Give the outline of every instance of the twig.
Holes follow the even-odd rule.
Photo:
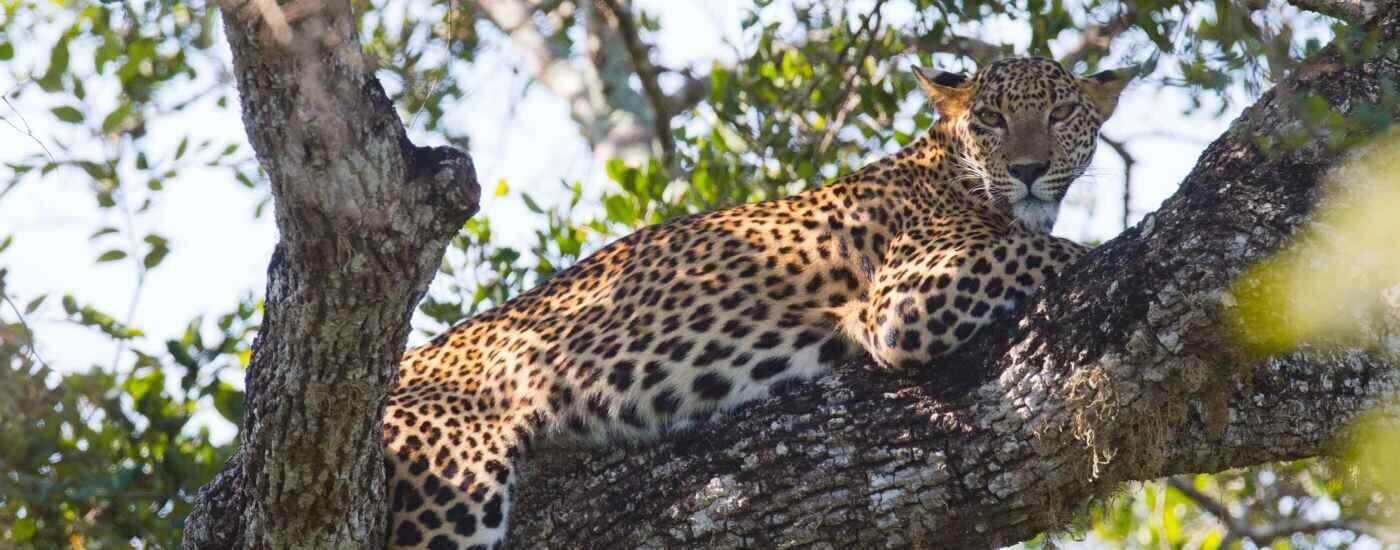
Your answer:
[[[31,356],[45,369],[52,370],[50,366],[40,355],[37,348],[34,343],[34,332],[28,323],[22,310],[21,311],[6,292],[1,295],[4,300],[14,311],[20,324],[29,335],[29,340],[26,345]]]
[[[455,4],[454,0],[448,0],[448,8],[447,15],[448,23],[446,51],[447,49],[447,58],[446,62],[449,67],[453,55],[452,48],[455,38]],[[443,75],[439,75],[431,84],[425,97],[423,102],[415,112],[406,127],[410,129],[415,126],[427,103],[432,97],[446,73],[446,70]]]
[[[1085,59],[1090,53],[1102,54],[1107,52],[1113,39],[1130,29],[1136,18],[1136,11],[1130,8],[1121,12],[1105,23],[1087,27],[1083,32],[1081,42],[1076,46],[1068,51],[1060,60],[1065,67],[1072,69],[1074,65]]]
[[[477,0],[476,4],[486,19],[504,34],[513,49],[524,58],[526,68],[532,78],[569,105],[571,118],[580,125],[584,138],[595,151],[608,140],[605,121],[603,84],[595,71],[585,71],[569,61],[569,52],[548,38],[532,17],[535,7],[523,1],[499,0]]]
[[[1180,492],[1210,514],[1231,527],[1236,520],[1224,505],[1215,499],[1195,489],[1191,482],[1177,477],[1170,477],[1166,479],[1166,484]]]
[[[674,116],[691,108],[707,97],[710,87],[710,80],[708,76],[696,76],[687,68],[682,74],[686,81],[677,92],[666,97],[667,111]]]
[[[6,117],[0,117],[8,125],[16,131],[27,136],[39,146],[53,163],[57,163],[56,159],[46,146],[33,132],[32,128],[19,110],[14,107],[7,97],[9,90],[4,95],[0,95],[0,100],[11,110],[24,126],[22,130]]]
[[[184,109],[215,92],[220,92],[228,89],[228,85],[231,81],[231,75],[226,71],[220,71],[219,77],[207,87],[186,98],[160,110],[161,114],[167,114],[179,112]]]
[[[859,103],[859,98],[855,91],[854,81],[864,60],[868,57],[879,35],[882,24],[882,17],[881,10],[886,0],[878,0],[870,12],[863,18],[859,34],[871,33],[859,54],[852,62],[845,76],[845,82],[842,88],[845,92],[836,117],[828,127],[821,140],[818,147],[818,156],[824,155],[842,126],[847,116]],[[872,20],[874,24],[872,32]]]
[[[136,285],[129,303],[124,322],[126,327],[131,327],[138,304],[143,293],[144,285],[148,271],[145,266],[140,251],[138,243],[135,238],[134,225],[132,221],[132,215],[123,190],[114,197],[117,204],[121,207],[130,251],[129,255],[136,270]],[[117,346],[110,364],[112,369],[116,369],[120,357],[126,352],[128,339],[123,338],[117,340]]]
[[[1126,229],[1130,226],[1132,184],[1132,170],[1137,161],[1133,155],[1127,150],[1125,142],[1116,140],[1100,134],[1100,139],[1112,149],[1122,160],[1124,164],[1123,204],[1122,221],[1121,219],[1122,229]]]
[[[1172,477],[1166,479],[1166,484],[1181,493],[1218,520],[1226,527],[1226,533],[1219,544],[1220,548],[1227,548],[1235,540],[1247,538],[1259,545],[1265,545],[1277,539],[1297,534],[1312,534],[1329,530],[1346,530],[1359,533],[1369,533],[1373,530],[1363,522],[1345,519],[1317,521],[1288,521],[1266,526],[1252,526],[1244,519],[1231,514],[1226,506],[1217,500],[1195,489],[1191,482],[1180,478]]]
[[[677,170],[675,155],[675,143],[671,133],[670,122],[674,113],[670,109],[668,98],[661,89],[658,81],[659,71],[650,59],[651,47],[642,41],[639,29],[629,9],[617,0],[596,0],[597,5],[608,13],[613,24],[630,56],[635,70],[653,110],[654,137],[660,146],[663,166],[673,173]]]

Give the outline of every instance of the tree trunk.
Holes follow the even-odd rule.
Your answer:
[[[325,1],[319,11],[286,26],[277,14],[255,12],[259,2],[224,12],[247,134],[270,179],[280,239],[269,266],[264,319],[247,373],[247,408],[240,451],[213,482],[202,490],[184,533],[187,548],[343,548],[383,546],[387,515],[380,421],[387,391],[405,345],[411,315],[440,264],[446,244],[476,208],[479,190],[470,157],[451,148],[420,148],[410,143],[394,108],[361,56],[348,1]]]
[[[726,421],[645,449],[612,449],[594,452],[542,449],[532,455],[522,478],[511,538],[519,548],[857,547],[861,545],[972,548],[1011,543],[1063,527],[1090,502],[1128,481],[1319,455],[1358,413],[1395,396],[1400,385],[1400,304],[1390,303],[1391,325],[1359,336],[1347,349],[1313,347],[1262,359],[1249,355],[1225,327],[1237,308],[1234,284],[1248,267],[1278,251],[1306,223],[1322,195],[1324,176],[1347,156],[1325,133],[1314,133],[1296,147],[1263,147],[1268,138],[1307,128],[1299,106],[1314,93],[1343,114],[1356,114],[1363,104],[1389,105],[1391,119],[1400,118],[1382,83],[1400,82],[1400,2],[1390,1],[1365,28],[1381,38],[1380,56],[1364,59],[1331,46],[1265,95],[1208,148],[1179,190],[1158,212],[1092,253],[1033,299],[1020,318],[1003,320],[967,350],[913,378],[894,379],[860,363],[843,366],[834,376],[742,410]],[[1400,418],[1392,400],[1383,413]],[[1343,190],[1359,182],[1335,181]]]

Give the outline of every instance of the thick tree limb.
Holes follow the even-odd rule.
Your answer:
[[[999,324],[976,345],[914,379],[894,379],[855,363],[783,397],[742,409],[729,420],[650,448],[588,452],[540,449],[526,467],[512,535],[520,547],[768,547],[782,545],[983,547],[1017,541],[1064,525],[1091,500],[1128,481],[1318,455],[1359,412],[1395,397],[1400,386],[1396,338],[1374,335],[1350,349],[1307,349],[1263,360],[1250,357],[1224,325],[1237,303],[1231,286],[1243,270],[1278,250],[1308,219],[1321,195],[1323,177],[1345,157],[1321,134],[1295,148],[1262,149],[1263,138],[1304,128],[1296,107],[1301,97],[1315,93],[1344,113],[1380,100],[1383,80],[1400,81],[1400,60],[1393,56],[1355,62],[1330,47],[1264,96],[1209,147],[1175,196],[1137,226],[1092,253],[1034,299],[1024,318]],[[1400,42],[1400,8],[1393,1],[1370,26],[1389,44]]]
[[[380,423],[385,397],[406,341],[411,313],[437,270],[448,241],[476,209],[479,190],[470,158],[451,148],[421,148],[409,142],[395,109],[361,58],[348,1],[327,0],[300,21],[286,17],[286,33],[271,32],[262,11],[249,14],[225,5],[225,19],[247,135],[270,179],[280,239],[269,267],[264,319],[247,373],[247,408],[240,451],[219,476],[201,491],[185,531],[186,548],[348,548],[381,546],[387,517]]]

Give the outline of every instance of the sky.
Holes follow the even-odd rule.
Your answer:
[[[163,266],[150,272],[131,311],[131,324],[156,337],[154,343],[178,335],[196,314],[230,311],[243,296],[260,295],[276,233],[271,215],[253,215],[261,196],[210,170],[190,170],[169,181],[152,211],[132,217],[138,233],[153,231],[170,238],[172,251]],[[516,192],[500,199],[490,192],[498,180],[506,180],[513,190],[549,197],[562,180],[581,181],[594,197],[608,182],[568,116],[567,105],[541,88],[529,86],[528,76],[515,69],[522,63],[506,43],[483,50],[474,64],[453,67],[452,77],[472,84],[462,102],[446,107],[445,121],[471,137],[472,153],[484,191],[479,215],[496,220],[531,220]],[[61,172],[20,187],[0,201],[0,235],[15,234],[14,245],[0,260],[8,272],[9,294],[25,299],[47,292],[57,297],[72,291],[79,301],[116,314],[128,311],[138,285],[129,262],[94,263],[94,259],[113,244],[88,238],[99,226],[128,223],[113,211],[96,207],[89,182],[76,171]],[[1130,218],[1134,223],[1168,197],[1193,165],[1203,146],[1222,132],[1237,113],[1239,100],[1218,117],[1208,108],[1186,117],[1189,98],[1178,89],[1158,87],[1151,79],[1129,86],[1103,134],[1127,141],[1136,161]],[[705,1],[640,0],[640,8],[659,16],[664,32],[655,37],[661,65],[681,67],[731,62],[739,55],[730,44],[742,44],[739,0]],[[1101,146],[1088,177],[1074,185],[1055,233],[1084,242],[1105,241],[1121,230],[1122,163],[1114,153]],[[109,364],[116,351],[114,342],[61,318],[61,311],[52,307],[30,319],[42,358],[63,371]],[[183,135],[245,143],[237,111],[216,109],[213,97],[193,104],[182,116],[148,121],[152,157],[171,152]],[[36,138],[50,146],[67,138],[46,111],[53,106],[32,93],[0,111],[7,121],[27,122]],[[0,125],[0,163],[39,151],[35,141],[10,126]],[[1021,25],[1003,19],[969,31],[998,38],[1023,48],[1029,40]],[[509,243],[526,244],[534,227],[498,222],[493,225]],[[11,68],[23,72],[26,66],[44,67],[46,51],[27,50],[21,44]],[[221,66],[201,71],[205,82],[193,82],[186,88],[197,91],[231,63],[221,35],[216,49]],[[441,144],[442,137],[414,129],[410,135],[421,145]],[[12,70],[0,70],[0,92],[17,84]],[[100,99],[103,82],[89,83],[89,97]],[[228,373],[230,383],[241,384],[238,373]],[[231,426],[222,426],[217,434],[231,436]],[[179,101],[187,96],[175,93],[168,101]],[[1054,45],[1063,50],[1073,38]]]

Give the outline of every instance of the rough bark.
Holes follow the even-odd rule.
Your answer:
[[[1330,47],[1264,96],[1208,148],[1175,195],[1145,221],[1094,251],[1031,301],[1021,316],[997,325],[967,351],[908,378],[889,377],[859,362],[779,398],[744,408],[728,420],[646,449],[615,449],[595,452],[542,449],[533,454],[522,479],[512,541],[520,547],[857,547],[862,545],[967,548],[1010,543],[1065,526],[1091,499],[1107,494],[1124,482],[1324,454],[1351,418],[1381,402],[1392,419],[1400,416],[1392,400],[1400,387],[1400,341],[1393,335],[1400,327],[1400,304],[1390,303],[1393,324],[1342,349],[1309,348],[1263,359],[1249,355],[1224,326],[1236,306],[1232,285],[1243,270],[1281,249],[1307,222],[1322,194],[1324,176],[1348,155],[1319,133],[1300,147],[1263,149],[1259,138],[1303,129],[1298,99],[1317,93],[1343,114],[1381,101],[1383,83],[1400,81],[1400,3],[1390,2],[1367,27],[1382,36],[1384,57],[1361,60]]]
[[[440,263],[447,242],[476,209],[479,189],[470,158],[459,150],[416,147],[407,138],[395,109],[362,60],[348,1],[326,1],[302,21],[293,21],[283,34],[256,1],[247,8],[225,6],[225,27],[231,46],[246,131],[270,182],[281,237],[269,266],[264,319],[247,372],[247,408],[239,453],[200,495],[185,531],[185,546],[192,548],[342,548],[382,546],[386,520],[384,468],[380,451],[380,423],[386,394],[406,341],[410,316]]]

